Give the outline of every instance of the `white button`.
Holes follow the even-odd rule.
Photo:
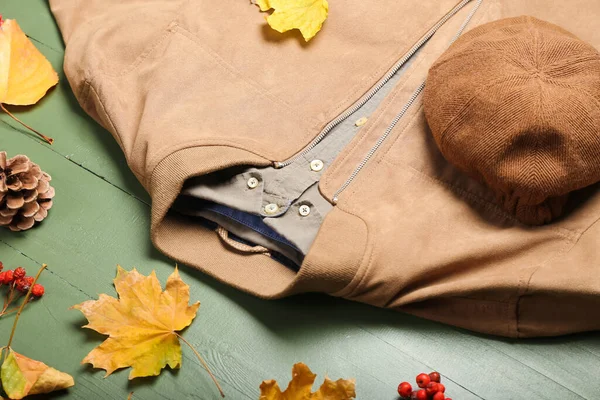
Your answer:
[[[299,208],[299,214],[304,217],[309,215],[311,211],[310,207],[307,205],[301,205]]]
[[[362,117],[355,122],[355,126],[359,127],[365,124],[368,120],[368,118],[364,117]]]
[[[310,166],[311,170],[317,172],[322,170],[324,166],[324,163],[320,160],[313,160],[312,162],[311,160]]]
[[[267,205],[266,205],[264,209],[266,214],[274,214],[278,212],[279,208],[277,204],[272,203]]]
[[[247,182],[247,186],[251,189],[253,189],[257,187],[259,183],[258,179],[254,177],[250,177]]]

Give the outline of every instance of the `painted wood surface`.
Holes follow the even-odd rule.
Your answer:
[[[175,264],[152,248],[149,238],[149,198],[130,171],[113,137],[81,111],[62,72],[64,45],[45,0],[4,0],[0,6],[4,18],[15,18],[60,74],[60,83],[36,107],[10,108],[17,115],[56,140],[52,147],[42,143],[4,115],[0,115],[0,148],[11,155],[25,153],[52,175],[57,197],[48,219],[40,226],[22,234],[0,229],[0,260],[11,269],[21,264],[32,273],[43,262],[50,266],[41,279],[48,293],[39,301],[28,306],[21,319],[14,349],[75,376],[76,386],[67,391],[40,398],[99,399],[126,399],[129,392],[134,391],[134,399],[218,399],[218,393],[190,350],[183,348],[183,367],[176,371],[165,371],[160,377],[127,381],[127,369],[104,379],[104,372],[79,363],[87,353],[102,341],[103,336],[80,328],[85,322],[80,313],[68,307],[102,293],[114,294],[112,283],[117,263],[127,268],[136,267],[145,275],[154,269],[163,283]],[[356,377],[359,400],[396,400],[396,387],[401,380],[412,380],[420,371],[440,370],[449,395],[456,400],[487,399],[600,399],[600,332],[548,339],[516,341],[483,336],[406,315],[319,295],[305,295],[274,302],[259,300],[221,284],[192,269],[182,266],[182,278],[191,285],[191,298],[202,302],[198,317],[184,335],[203,354],[223,386],[229,399],[258,399],[260,381],[274,378],[287,385],[293,362],[305,361],[320,378]],[[0,320],[0,345],[8,339],[13,316]]]

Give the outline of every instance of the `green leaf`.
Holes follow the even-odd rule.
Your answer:
[[[27,385],[27,381],[17,363],[14,352],[10,351],[9,354],[4,361],[1,367],[0,374],[3,389],[9,398],[18,399],[24,397],[25,389]]]

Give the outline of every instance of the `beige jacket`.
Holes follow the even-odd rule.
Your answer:
[[[369,91],[417,41],[457,6],[457,0],[330,0],[330,14],[320,33],[307,45],[297,33],[280,34],[268,28],[257,8],[241,0],[202,1],[198,0],[49,0],[66,42],[65,71],[81,107],[112,133],[124,151],[131,169],[152,196],[152,241],[161,251],[226,283],[263,298],[278,298],[302,292],[319,292],[402,311],[480,332],[517,337],[556,335],[600,328],[600,196],[597,185],[575,195],[566,218],[542,227],[524,227],[499,208],[492,193],[448,164],[438,151],[425,122],[420,96],[329,211],[298,273],[268,257],[231,250],[215,233],[169,210],[186,179],[237,165],[265,166],[289,158],[303,149],[324,127]],[[429,67],[441,55],[475,4],[473,0],[442,25],[371,117],[325,172],[318,187],[330,202],[426,76]],[[559,25],[600,49],[599,0],[484,0],[466,29],[501,18],[528,14]]]

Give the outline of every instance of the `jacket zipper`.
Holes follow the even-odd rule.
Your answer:
[[[463,0],[458,4],[447,14],[440,20],[404,55],[380,81],[360,99],[344,112],[327,124],[315,139],[312,140],[301,152],[286,160],[273,162],[274,168],[283,168],[295,162],[299,159],[303,157],[316,147],[329,133],[332,129],[347,118],[361,107],[377,93],[393,76],[447,21],[473,0]]]
[[[332,200],[334,206],[338,201],[338,197],[352,182],[373,156],[389,135],[396,125],[403,117],[423,91],[425,87],[425,82],[424,80],[413,93],[407,102],[396,116],[382,135],[368,152],[350,176],[338,190],[334,194]],[[484,0],[477,0],[473,9],[469,14],[457,33],[450,42],[449,46],[455,42],[461,35],[481,5]],[[461,8],[469,2],[464,0],[459,6]],[[434,29],[438,30],[441,25],[436,25]],[[444,20],[440,21],[443,24],[449,17]]]

